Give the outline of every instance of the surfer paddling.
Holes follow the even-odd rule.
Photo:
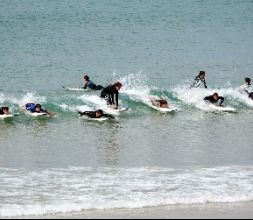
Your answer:
[[[55,116],[54,115],[54,113],[48,111],[42,108],[41,104],[39,104],[29,103],[25,105],[26,112],[27,111],[31,113],[44,113],[50,116],[51,117]]]
[[[102,90],[103,88],[103,86],[94,84],[90,79],[91,78],[87,75],[85,75],[84,78],[84,85],[83,89],[87,90],[85,89],[98,90]]]
[[[103,110],[99,110],[95,111],[88,111],[82,112],[80,111],[78,112],[80,116],[87,116],[88,118],[95,119],[106,118],[110,119],[114,119],[114,116],[107,114],[104,113]]]
[[[1,108],[0,109],[0,115],[9,115],[10,114],[9,109],[9,107],[3,107]]]
[[[107,87],[102,90],[101,95],[100,97],[106,100],[108,105],[113,109],[118,109],[119,107],[119,92],[123,86],[121,82],[117,82],[112,85],[107,86]]]
[[[209,103],[213,104],[218,103],[219,100],[221,100],[219,104],[219,106],[223,107],[223,103],[225,99],[225,98],[221,96],[220,97],[218,93],[214,93],[213,95],[205,97],[204,100]]]
[[[158,100],[153,97],[150,97],[150,100],[153,106],[160,108],[169,109],[169,104],[167,100],[165,98],[161,97],[162,98]]]
[[[200,71],[199,75],[196,77],[194,82],[190,87],[190,89],[195,88],[199,88],[202,84],[206,90],[208,88],[207,85],[205,78],[206,78],[206,74],[205,71]]]

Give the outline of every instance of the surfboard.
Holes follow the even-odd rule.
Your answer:
[[[147,105],[153,109],[158,111],[162,113],[169,113],[177,111],[179,109],[173,108],[160,108],[156,106],[152,105],[152,103],[147,103]]]
[[[36,117],[45,117],[49,115],[46,113],[32,113],[28,111],[24,112],[29,116]]]
[[[4,119],[11,118],[15,117],[15,115],[9,114],[7,115],[0,115],[0,119]]]
[[[105,117],[97,118],[91,118],[87,116],[79,116],[82,118],[90,121],[94,121],[103,122],[108,120],[110,119]]]
[[[209,104],[208,107],[210,110],[211,111],[216,111],[225,112],[232,113],[236,113],[237,111],[235,108],[231,107],[226,107],[218,106],[211,104]]]
[[[86,92],[91,91],[89,89],[85,89],[80,87],[71,87],[63,86],[64,89],[68,91],[79,92]]]
[[[113,109],[108,106],[109,107],[103,108],[102,108],[104,112],[106,112],[108,114],[114,115],[118,115],[122,112],[125,112],[129,110],[130,109],[126,106],[119,107],[118,109]]]

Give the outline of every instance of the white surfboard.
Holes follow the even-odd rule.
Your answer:
[[[46,113],[32,113],[28,111],[24,112],[29,116],[36,117],[45,117],[49,115]]]
[[[109,107],[103,108],[101,109],[108,114],[115,115],[117,116],[118,115],[122,112],[125,112],[129,110],[130,109],[126,106],[120,107],[117,109],[113,109],[108,106]]]
[[[87,116],[79,116],[83,119],[85,119],[90,121],[94,121],[103,122],[108,120],[110,119],[105,117],[97,118],[91,118]]]
[[[218,106],[211,104],[209,104],[208,107],[210,110],[211,111],[216,111],[225,112],[232,113],[236,113],[237,111],[235,108],[231,107],[226,107]]]
[[[160,108],[156,106],[155,106],[151,103],[147,103],[147,105],[153,109],[158,111],[162,113],[169,113],[177,111],[179,109],[173,108]]]
[[[0,115],[0,119],[4,119],[11,118],[15,117],[15,115],[9,114],[7,115]]]
[[[64,89],[68,91],[79,92],[84,92],[91,91],[88,89],[86,89],[79,87],[74,88],[76,87],[67,87],[63,86]]]

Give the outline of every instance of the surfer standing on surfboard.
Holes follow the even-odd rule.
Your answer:
[[[84,78],[84,87],[82,87],[86,90],[87,89],[98,90],[102,90],[103,88],[103,86],[94,84],[90,79],[91,78],[87,75],[85,75]]]
[[[196,77],[194,82],[190,87],[190,89],[195,88],[199,88],[201,85],[202,83],[205,89],[209,88],[207,86],[206,80],[205,79],[206,75],[205,71],[200,71],[199,75]]]
[[[219,105],[219,106],[223,107],[223,105],[222,105],[225,99],[225,98],[221,96],[220,97],[218,93],[214,93],[213,95],[205,97],[204,99],[205,101],[210,103],[213,104],[217,103],[220,99],[221,101]]]
[[[108,105],[113,109],[118,109],[119,107],[119,92],[123,86],[121,82],[117,82],[112,85],[110,85],[103,89],[101,93],[101,98],[106,99]]]
[[[88,118],[97,119],[103,118],[114,119],[114,116],[107,114],[104,113],[103,110],[99,110],[95,111],[92,111],[78,112],[80,115],[81,116],[87,116]]]
[[[47,112],[49,111],[43,109],[41,105],[42,104],[40,104],[29,103],[25,105],[25,108],[28,112],[33,113],[43,113],[47,114],[51,117],[55,116],[53,115],[55,114],[51,112]]]
[[[152,105],[156,106],[154,107],[169,109],[169,104],[167,100],[163,98],[162,98],[159,100],[156,99],[152,97],[150,97],[150,98]]]
[[[9,115],[10,114],[9,111],[9,107],[3,107],[1,108],[0,109],[0,115]]]
[[[245,78],[245,84],[240,87],[240,92],[248,94],[250,99],[253,99],[253,94],[251,80],[250,78]]]

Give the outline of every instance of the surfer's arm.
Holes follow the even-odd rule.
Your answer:
[[[55,114],[52,112],[50,112],[46,110],[44,110],[45,113],[49,115],[49,117],[53,117]]]
[[[223,103],[225,99],[224,97],[219,97],[220,101],[221,99],[220,106],[223,106]]]
[[[203,81],[205,89],[209,88],[207,86],[207,84],[205,78]]]
[[[103,117],[111,119],[115,119],[115,117],[109,114],[103,114],[102,118]]]
[[[116,106],[118,109],[119,99],[119,93],[117,91],[116,96]]]

